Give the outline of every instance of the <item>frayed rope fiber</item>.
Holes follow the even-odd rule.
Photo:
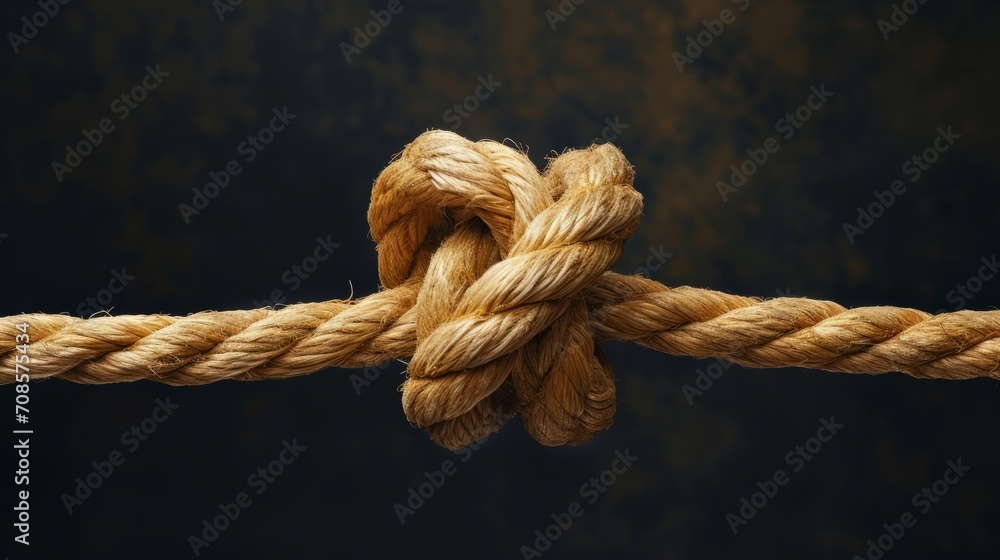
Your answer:
[[[159,315],[77,318],[65,315],[29,314],[0,318],[0,383],[14,382],[18,324],[31,324],[31,378],[60,378],[79,383],[112,383],[146,379],[174,385],[200,385],[225,379],[248,380],[279,379],[303,375],[331,366],[366,367],[394,359],[410,359],[401,398],[407,418],[443,446],[455,450],[489,435],[519,412],[529,433],[544,445],[578,444],[611,425],[616,405],[613,369],[595,340],[628,340],[673,355],[722,358],[749,367],[801,367],[851,373],[901,372],[917,378],[962,379],[1000,376],[1000,311],[962,311],[937,315],[899,307],[865,307],[849,310],[833,302],[796,298],[756,299],[690,287],[670,288],[646,278],[608,272],[639,222],[643,197],[632,187],[633,169],[619,150],[608,144],[563,153],[551,160],[542,175],[523,153],[494,141],[473,142],[447,131],[428,131],[409,144],[375,180],[368,220],[376,243],[382,291],[357,300],[294,304],[280,309],[204,312],[182,317]]]

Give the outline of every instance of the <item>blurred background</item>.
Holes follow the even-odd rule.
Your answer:
[[[375,2],[217,0],[157,2],[20,0],[3,5],[3,123],[0,313],[190,313],[366,295],[378,289],[376,255],[365,218],[373,180],[394,154],[427,128],[451,129],[471,139],[511,139],[540,167],[551,153],[611,141],[634,163],[646,213],[615,271],[761,298],[788,295],[834,300],[848,307],[884,304],[928,310],[996,309],[1000,280],[989,267],[998,250],[998,7],[988,2],[677,1]],[[453,455],[407,424],[399,403],[404,364],[355,371],[331,369],[293,380],[174,388],[150,382],[97,387],[53,381],[32,385],[31,546],[10,544],[9,558],[536,558],[786,558],[985,558],[999,550],[998,382],[921,381],[897,374],[873,377],[800,370],[755,370],[663,355],[626,343],[604,344],[617,371],[619,399],[615,426],[578,447],[545,448],[530,438],[515,420],[476,449]],[[806,462],[793,455],[831,416],[844,427]],[[412,514],[399,510],[448,459],[457,467]],[[638,458],[593,500],[582,490],[626,452]],[[780,468],[789,481],[753,513],[739,509]],[[253,500],[217,534],[204,527],[243,491]],[[584,510],[566,530],[548,527],[575,502]],[[958,459],[971,469],[953,484],[938,482]],[[233,160],[239,169],[222,189],[207,188]],[[917,522],[898,537],[887,532],[908,511]],[[276,463],[286,443],[306,448],[289,464]],[[281,473],[263,488],[250,476],[268,466]],[[123,460],[108,476],[93,473],[116,451]],[[766,145],[778,147],[762,165],[743,163]],[[314,266],[306,261],[324,241],[329,258]],[[924,487],[947,491],[941,498],[912,500]],[[906,190],[884,203],[895,181]],[[88,478],[101,484],[89,493],[79,485]],[[153,412],[168,398],[172,413]]]

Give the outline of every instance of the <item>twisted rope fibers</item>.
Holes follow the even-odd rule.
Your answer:
[[[796,298],[757,299],[690,287],[670,288],[649,279],[609,272],[639,221],[643,198],[632,187],[633,169],[618,149],[607,144],[560,154],[540,173],[523,153],[493,141],[472,142],[448,131],[427,131],[407,146],[376,179],[367,218],[378,247],[379,277],[385,289],[358,300],[293,304],[279,309],[201,312],[183,317],[164,315],[104,316],[82,319],[66,315],[26,314],[0,318],[0,383],[14,383],[18,324],[30,323],[32,379],[59,378],[79,383],[112,383],[146,379],[173,385],[200,385],[222,380],[280,379],[308,374],[327,367],[366,367],[394,359],[410,359],[401,401],[408,419],[446,448],[457,449],[488,436],[519,412],[529,434],[545,445],[577,444],[612,425],[616,402],[613,370],[596,340],[628,340],[671,355],[722,358],[750,368],[801,367],[848,373],[901,372],[914,377],[943,379],[1000,378],[1000,311],[962,311],[935,315],[912,309],[882,306],[847,309],[833,302]]]

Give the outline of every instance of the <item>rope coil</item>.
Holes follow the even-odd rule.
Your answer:
[[[446,448],[457,449],[488,436],[519,412],[530,435],[545,445],[579,444],[612,424],[616,401],[613,369],[595,340],[629,340],[672,355],[723,358],[748,367],[801,367],[851,373],[901,372],[919,378],[1000,378],[1000,311],[962,311],[938,315],[897,307],[865,307],[848,310],[833,302],[794,298],[763,300],[690,287],[670,288],[646,278],[609,272],[641,218],[642,196],[632,188],[633,169],[619,150],[607,144],[561,154],[541,174],[523,153],[493,141],[472,142],[448,131],[429,131],[417,137],[376,179],[368,219],[376,243],[382,291],[358,300],[294,304],[283,308],[196,313],[185,317],[158,315],[77,318],[66,315],[26,314],[0,318],[0,383],[14,383],[17,324],[30,323],[32,379],[56,377],[79,383],[109,383],[147,379],[174,385],[197,385],[223,380],[277,379],[303,375],[331,366],[358,368],[410,357],[401,403],[409,420]]]

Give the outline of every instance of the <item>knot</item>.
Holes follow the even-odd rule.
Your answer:
[[[494,141],[473,142],[448,131],[428,131],[409,144],[376,179],[368,219],[378,250],[379,278],[387,289],[410,283],[418,293],[414,307],[417,345],[402,388],[403,408],[410,422],[425,429],[438,444],[455,450],[487,436],[520,412],[526,430],[543,445],[579,444],[612,424],[616,402],[613,370],[591,334],[586,297],[589,286],[621,256],[623,243],[638,226],[643,197],[632,188],[633,169],[619,150],[608,144],[563,153],[551,160],[542,175],[523,153]]]

